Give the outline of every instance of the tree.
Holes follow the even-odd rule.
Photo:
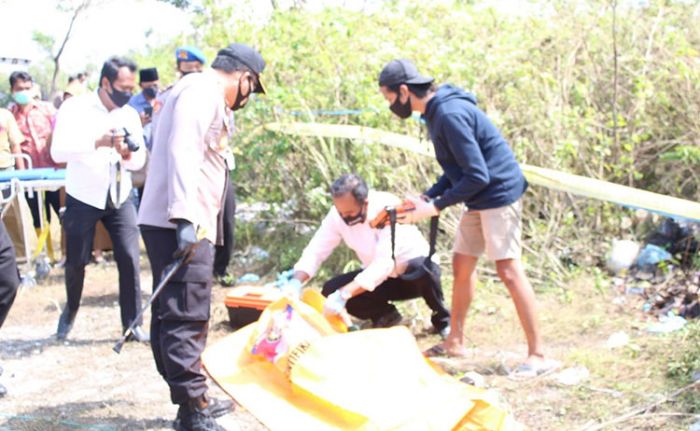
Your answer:
[[[94,2],[94,0],[66,0],[58,3],[57,8],[61,11],[66,12],[71,14],[71,18],[66,32],[63,37],[60,45],[54,55],[53,50],[57,40],[54,37],[38,31],[33,32],[33,40],[48,53],[52,60],[54,65],[49,94],[54,94],[56,87],[56,82],[60,69],[60,60],[73,31],[77,18],[89,8]]]

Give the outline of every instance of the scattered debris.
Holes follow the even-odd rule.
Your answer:
[[[464,376],[460,380],[461,382],[477,387],[481,388],[485,388],[486,386],[485,378],[481,374],[471,371],[464,374]]]
[[[613,297],[612,303],[615,305],[622,305],[626,302],[626,298],[623,296],[618,296],[614,298]]]
[[[651,324],[647,329],[648,332],[659,334],[668,333],[673,332],[682,328],[686,325],[687,321],[682,317],[677,315],[670,313],[665,316],[661,316],[658,323]]]
[[[663,404],[673,400],[683,393],[697,388],[700,384],[700,382],[695,382],[677,390],[655,402],[648,404],[632,408],[628,412],[602,423],[584,427],[585,431],[598,431],[608,429],[614,425],[624,422],[636,416],[642,415],[654,409]]]
[[[583,366],[578,366],[565,369],[551,376],[551,378],[559,383],[563,385],[569,386],[573,386],[578,385],[589,378],[590,374],[589,370]]]
[[[692,377],[691,377],[693,382],[697,382],[700,381],[700,370],[697,370],[693,372]]]
[[[610,335],[606,343],[606,347],[610,349],[614,349],[618,348],[623,347],[629,343],[630,339],[628,335],[623,331],[619,331]]]
[[[256,274],[252,273],[247,273],[238,278],[238,282],[239,284],[244,283],[254,283],[259,281],[260,280],[260,276]]]
[[[647,244],[641,251],[637,257],[635,263],[638,267],[642,267],[652,265],[657,265],[661,262],[671,260],[673,256],[667,251],[663,248],[653,244]]]
[[[683,319],[669,318],[670,313],[685,319],[700,317],[700,302],[698,298],[700,287],[700,273],[692,266],[698,260],[700,224],[694,223],[677,222],[671,219],[665,219],[648,237],[623,279],[615,278],[614,283],[621,294],[642,296],[645,300],[642,310],[658,317],[664,321],[649,328],[651,332],[664,333],[679,329],[686,323]],[[610,260],[619,267],[628,262],[633,249],[632,242],[614,240]]]
[[[635,261],[640,249],[640,245],[636,242],[628,240],[619,240],[615,239],[614,238],[609,256],[606,262],[606,268],[614,274],[619,274],[631,267]]]

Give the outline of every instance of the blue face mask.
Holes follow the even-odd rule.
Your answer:
[[[19,105],[27,105],[30,103],[31,99],[31,90],[23,90],[21,91],[15,92],[12,96],[14,101]]]

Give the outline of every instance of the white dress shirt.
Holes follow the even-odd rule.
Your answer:
[[[310,242],[304,250],[300,259],[294,267],[294,271],[301,271],[313,277],[321,265],[342,241],[355,252],[363,267],[363,271],[356,276],[355,280],[364,290],[372,291],[389,277],[396,278],[405,272],[409,261],[418,257],[427,256],[429,252],[429,245],[416,226],[399,224],[396,225],[395,263],[391,257],[391,237],[389,224],[382,229],[372,229],[368,223],[385,207],[398,205],[401,200],[388,192],[370,191],[368,195],[368,207],[366,221],[350,227],[345,223],[334,205],[324,219]]]
[[[63,103],[58,112],[51,147],[51,156],[57,163],[67,163],[66,174],[66,193],[84,203],[99,209],[105,209],[108,191],[113,202],[121,204],[127,200],[132,187],[130,171],[137,170],[144,166],[146,153],[141,122],[138,113],[130,105],[108,111],[99,98],[97,91],[70,98]],[[132,141],[139,145],[139,149],[132,153],[130,160],[123,160],[114,148],[101,147],[95,149],[95,141],[112,129],[120,130],[126,128]],[[117,167],[120,171],[121,183],[117,188]]]

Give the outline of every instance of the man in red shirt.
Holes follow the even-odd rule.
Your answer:
[[[56,109],[49,103],[35,99],[34,83],[31,75],[23,71],[16,71],[11,74],[9,80],[14,103],[10,109],[25,139],[21,146],[21,151],[31,158],[33,168],[59,167],[50,156],[50,145],[55,119]],[[53,207],[57,215],[60,207],[58,190],[51,192],[45,192],[44,206],[46,210],[47,221],[50,222],[51,218],[49,207]],[[32,215],[34,227],[38,231],[41,226],[41,221],[36,194],[32,197],[26,196]],[[47,247],[50,257],[54,253],[48,240]]]

